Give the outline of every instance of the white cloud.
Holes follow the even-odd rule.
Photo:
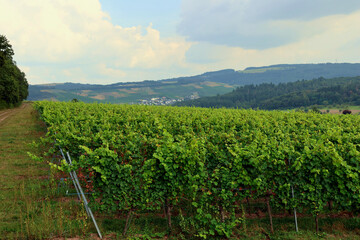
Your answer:
[[[102,64],[98,64],[97,69],[98,67],[98,72],[103,75],[106,76],[113,78],[113,79],[125,77],[126,75],[126,73],[120,70],[108,67],[104,64],[100,63]]]
[[[226,68],[242,69],[251,66],[263,66],[281,63],[311,63],[338,62],[359,62],[360,42],[360,11],[347,15],[335,15],[316,19],[308,23],[309,32],[313,28],[323,27],[323,31],[311,35],[298,41],[274,48],[260,50],[250,49],[246,49],[239,47],[230,47],[225,45],[205,44],[201,44],[195,45],[190,49],[188,59],[193,61],[198,67],[205,67],[200,63],[206,59],[210,60],[203,70],[219,69]],[[197,60],[197,56],[203,57]]]
[[[360,42],[360,11],[356,11],[360,6],[360,0],[344,0],[340,2],[336,0],[205,0],[183,0],[182,21],[179,26],[180,32],[190,37],[188,41],[182,37],[162,38],[159,31],[153,28],[151,24],[146,26],[123,27],[112,23],[110,17],[102,9],[98,0],[15,0],[0,0],[0,34],[6,35],[12,45],[15,52],[14,58],[25,73],[30,83],[70,82],[95,83],[105,84],[123,81],[158,80],[158,79],[199,74],[203,72],[229,68],[240,69],[251,66],[260,66],[281,63],[351,62],[359,62]]]
[[[334,0],[233,0],[183,0],[181,21],[178,27],[178,32],[192,41],[206,42],[216,44],[246,48],[261,49],[271,48],[294,42],[314,35],[320,32],[324,31],[324,26],[309,26],[313,20],[328,16],[345,14],[345,15],[360,9],[360,1],[356,0],[344,0],[342,1]]]
[[[172,66],[184,64],[186,52],[191,45],[182,38],[162,39],[159,32],[150,25],[144,30],[141,26],[126,28],[112,24],[110,18],[102,9],[98,0],[31,0],[18,0],[14,1],[0,0],[0,34],[7,36],[16,54],[14,58],[17,62],[31,67],[36,74],[31,76],[39,75],[33,80],[29,74],[28,80],[31,84],[45,79],[40,80],[41,76],[49,81],[83,81],[87,79],[98,82],[104,80],[114,82],[128,80],[142,80],[133,75],[126,75],[124,70],[135,69],[140,72],[144,69],[155,68],[163,70]],[[52,74],[47,74],[48,70],[42,73],[40,71],[42,65],[46,65]]]

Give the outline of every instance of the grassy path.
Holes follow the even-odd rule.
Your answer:
[[[29,157],[27,152],[37,153],[39,150],[31,146],[32,141],[37,141],[40,137],[44,135],[44,129],[38,119],[37,114],[30,103],[25,103],[20,107],[15,109],[0,111],[2,118],[0,125],[0,239],[46,239],[65,236],[77,235],[81,226],[82,221],[87,220],[82,216],[73,218],[73,214],[78,214],[79,206],[72,201],[59,201],[60,197],[56,195],[56,186],[51,186],[49,179],[49,167],[46,163],[36,162]]]
[[[27,152],[31,150],[30,143],[42,136],[43,132],[39,129],[39,125],[36,120],[36,116],[31,105],[25,102],[21,107],[14,109],[1,111],[2,120],[0,123],[0,199],[1,203],[0,208],[0,238],[17,238],[21,237],[21,226],[25,221],[20,222],[21,212],[21,206],[25,203],[20,198],[19,194],[22,192],[31,184],[29,180],[34,180],[43,179],[48,173],[48,168],[43,164],[34,162],[28,157]]]

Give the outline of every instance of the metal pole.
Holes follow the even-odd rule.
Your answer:
[[[294,206],[294,217],[296,232],[298,232],[298,227],[297,216],[296,209]],[[294,195],[294,191],[293,186],[291,183],[292,197],[294,199],[295,199]],[[289,166],[290,164],[290,158],[289,160]]]
[[[69,173],[72,178],[76,189],[78,194],[79,199],[81,202],[81,199],[82,197],[83,198],[83,202],[85,203],[86,197],[85,200],[84,200],[81,186],[79,182],[75,171],[73,171]],[[66,159],[69,165],[72,165],[71,159],[69,154],[67,151],[68,160]],[[85,209],[87,213],[89,217],[90,215],[89,210],[87,205],[88,204],[84,204],[85,208]],[[80,194],[81,196],[81,198],[80,199]]]
[[[93,222],[97,230],[99,236],[102,240],[102,236],[99,228],[91,210],[88,204],[87,200],[83,192],[79,182],[78,179],[77,175],[75,171],[73,171],[73,174],[75,181],[78,185],[78,187],[79,189],[84,202],[85,208],[86,208],[88,213],[92,219]],[[72,163],[71,158],[68,152],[67,153],[68,158],[71,166]]]
[[[296,209],[294,206],[294,216],[295,222],[296,232],[298,232],[298,228],[297,217]],[[294,199],[295,198],[294,195],[294,190],[292,185],[291,184],[292,194],[292,198]]]
[[[70,172],[69,174],[72,180],[76,190],[77,194],[78,197],[81,202],[80,192],[76,184],[72,173]],[[64,154],[62,149],[61,148],[60,146],[59,148],[61,153],[63,157],[68,164],[70,164],[68,160],[66,158]]]

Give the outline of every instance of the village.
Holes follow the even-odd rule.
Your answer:
[[[194,93],[189,96],[183,98],[181,97],[177,99],[174,99],[166,97],[159,97],[148,99],[143,99],[139,100],[138,104],[143,105],[171,105],[177,102],[181,102],[187,100],[193,100],[199,98],[198,94],[196,93]]]

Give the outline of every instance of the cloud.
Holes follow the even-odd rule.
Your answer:
[[[103,75],[106,76],[108,76],[112,78],[121,78],[126,76],[126,73],[123,71],[116,69],[108,67],[104,64],[103,65],[102,63],[97,66],[98,68],[98,72]]]
[[[190,48],[191,44],[181,37],[164,39],[160,37],[160,33],[150,25],[145,28],[139,26],[127,28],[112,24],[110,16],[102,11],[99,0],[48,0],[18,0],[14,1],[0,0],[0,34],[7,36],[15,52],[15,60],[23,66],[27,66],[32,74],[28,76],[29,82],[57,81],[62,82],[66,80],[75,81],[95,81],[99,83],[140,80],[135,74],[125,74],[126,71],[145,72],[150,68],[156,69],[160,72],[175,66],[184,65],[186,51]],[[35,81],[29,76],[35,76]],[[49,70],[44,71],[44,67]]]
[[[178,26],[178,32],[192,41],[206,42],[216,44],[246,48],[263,49],[276,47],[294,42],[317,34],[324,31],[325,26],[319,25],[316,28],[310,24],[314,20],[328,16],[337,15],[346,15],[360,9],[360,1],[356,0],[344,0],[340,2],[336,0],[230,0],[183,0],[182,8],[181,21]]]
[[[246,49],[239,47],[234,47],[209,43],[199,43],[191,47],[187,55],[187,59],[200,68],[204,71],[214,69],[232,68],[237,69],[242,69],[251,66],[263,66],[275,64],[288,63],[314,63],[337,62],[359,62],[360,42],[360,11],[347,15],[337,15],[329,16],[313,20],[309,24],[309,28],[314,27],[324,26],[323,31],[297,41],[277,47],[266,49]],[[202,64],[205,60],[209,60],[206,64]]]
[[[32,84],[38,83],[67,82],[98,83],[103,84],[126,81],[155,80],[166,78],[199,74],[203,72],[229,68],[240,69],[251,66],[261,66],[282,63],[352,62],[359,62],[360,42],[360,1],[344,0],[340,2],[336,0],[209,0],[183,0],[181,21],[178,26],[178,32],[184,35],[170,38],[163,38],[160,32],[151,25],[127,27],[113,24],[109,15],[102,10],[99,0],[18,0],[14,1],[0,0],[0,34],[6,35],[12,45],[15,52],[14,58],[22,70],[26,73],[28,81]]]

